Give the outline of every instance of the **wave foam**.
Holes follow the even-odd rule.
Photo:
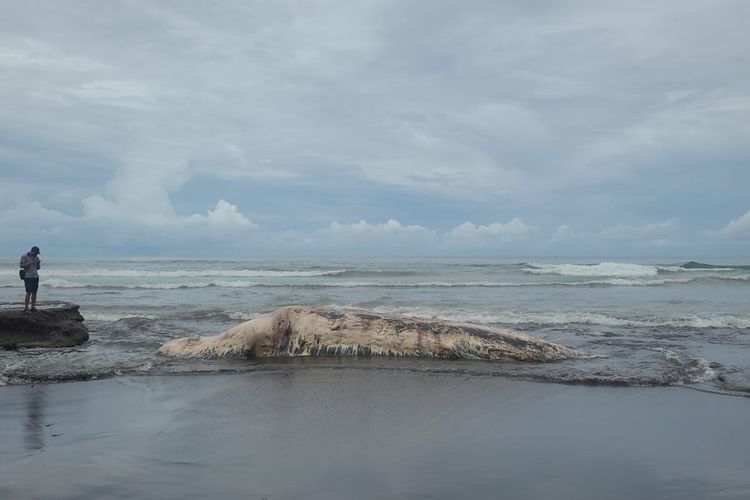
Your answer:
[[[720,279],[748,279],[748,275],[742,276],[709,275],[705,273],[720,273],[738,271],[734,268],[714,266],[695,267],[645,265],[629,263],[607,262],[596,264],[530,264],[522,270],[532,274],[543,275],[552,274],[566,276],[601,277],[634,278],[652,277],[662,273],[693,273],[702,277]]]
[[[568,276],[585,276],[596,277],[601,276],[624,277],[641,277],[656,276],[658,273],[658,266],[648,266],[636,264],[609,262],[604,262],[597,264],[589,264],[585,265],[571,264],[531,264],[531,267],[523,269],[526,272],[533,274],[554,274]]]
[[[123,319],[140,318],[155,319],[157,316],[140,314],[116,313],[92,312],[83,312],[84,320],[108,322],[115,322]]]
[[[387,314],[396,314],[406,316],[429,317],[437,317],[451,321],[462,322],[492,324],[523,325],[545,325],[552,326],[574,324],[583,324],[604,326],[635,327],[653,328],[660,327],[695,328],[701,329],[716,328],[741,329],[750,329],[750,316],[723,315],[662,318],[626,318],[600,313],[572,311],[564,312],[550,312],[546,313],[505,311],[501,312],[473,311],[445,311],[436,309],[415,307],[382,307],[374,308],[376,312]]]
[[[52,278],[179,278],[202,277],[209,278],[213,277],[240,278],[246,277],[269,278],[308,277],[330,277],[343,275],[349,271],[345,269],[325,270],[284,270],[218,269],[185,270],[171,271],[160,271],[129,269],[114,270],[110,269],[93,270],[85,269],[57,269],[57,270],[44,270],[44,276]],[[17,272],[0,271],[0,276],[13,276],[17,278]]]
[[[299,288],[443,288],[480,287],[493,288],[516,287],[585,287],[608,286],[660,286],[698,282],[725,281],[739,283],[746,283],[750,281],[750,275],[730,276],[699,276],[660,278],[652,278],[653,274],[639,278],[634,271],[632,276],[618,276],[589,280],[532,282],[478,281],[453,282],[447,281],[433,281],[415,282],[391,280],[387,281],[340,281],[335,279],[321,280],[296,280],[292,282],[265,282],[242,280],[225,280],[219,279],[200,281],[174,280],[166,281],[123,282],[118,280],[102,281],[75,280],[58,278],[46,278],[41,282],[41,287],[58,288],[127,289],[141,289],[170,290],[213,287],[224,288],[284,287]],[[551,274],[562,270],[557,265],[552,269],[526,269],[537,274]],[[18,280],[10,282],[0,282],[0,288],[20,288],[23,284]],[[590,271],[591,276],[596,276],[596,272],[612,273],[616,271],[595,271]],[[566,267],[562,272],[590,272],[588,271],[568,271]],[[623,267],[620,274],[626,274]]]
[[[707,382],[716,378],[717,374],[706,359],[701,357],[691,358],[670,349],[660,348],[650,348],[662,353],[664,359],[674,365],[679,377],[677,383],[700,383]]]
[[[258,313],[254,313],[239,311],[229,312],[228,315],[230,319],[236,320],[240,320],[245,321],[254,319],[261,315]]]
[[[238,280],[214,280],[202,282],[145,283],[133,284],[99,283],[85,283],[76,281],[53,278],[44,281],[42,285],[51,288],[86,288],[119,289],[145,289],[168,290],[215,287],[224,288],[248,288],[261,287],[276,288],[280,287],[319,288],[444,288],[480,287],[491,288],[561,286],[567,287],[584,286],[658,286],[672,284],[687,283],[694,280],[689,278],[680,279],[640,280],[629,280],[618,278],[607,280],[595,280],[572,282],[549,282],[545,283],[523,282],[492,282],[486,281],[464,282],[419,282],[415,283],[401,282],[303,282],[282,284],[278,283],[262,283]],[[18,287],[18,285],[2,284],[0,287]]]
[[[83,283],[74,281],[58,279],[48,279],[42,285],[52,288],[94,288],[117,289],[141,289],[170,290],[194,288],[220,287],[223,288],[244,288],[260,286],[258,283],[245,281],[226,281],[216,280],[204,282],[172,283],[152,283],[130,284],[101,284]]]

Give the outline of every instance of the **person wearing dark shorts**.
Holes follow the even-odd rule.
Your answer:
[[[41,262],[38,256],[40,253],[39,247],[33,246],[31,251],[21,255],[20,266],[24,271],[23,277],[26,292],[24,306],[24,311],[36,311],[36,306],[37,294],[39,283],[39,278],[38,271],[41,266]]]

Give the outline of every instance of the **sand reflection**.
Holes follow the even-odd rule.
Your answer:
[[[26,413],[24,423],[24,443],[27,449],[32,450],[39,450],[43,449],[45,445],[44,436],[44,430],[45,426],[44,422],[46,406],[46,394],[43,388],[33,388],[28,393],[26,404]]]

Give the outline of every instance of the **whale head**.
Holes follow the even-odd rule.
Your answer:
[[[280,323],[284,323],[284,316],[277,313],[261,316],[236,326],[222,334],[215,336],[194,336],[172,340],[166,343],[159,349],[159,353],[171,357],[194,357],[198,358],[209,357],[261,357],[268,351],[274,348],[278,335]]]

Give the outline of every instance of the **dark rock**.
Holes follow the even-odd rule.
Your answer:
[[[0,348],[9,349],[35,347],[45,347],[49,348],[77,346],[88,340],[89,334],[79,310],[79,306],[71,303],[59,302],[45,302],[37,305],[37,312],[24,312],[21,304],[0,304]]]

